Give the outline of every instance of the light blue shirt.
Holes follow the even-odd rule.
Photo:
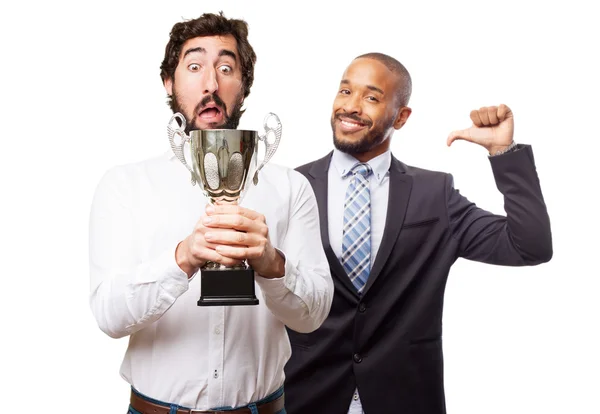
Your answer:
[[[352,156],[335,149],[332,156],[328,173],[328,229],[331,248],[341,264],[343,229],[344,204],[347,189],[352,176],[343,177],[353,166],[360,162]],[[371,201],[371,267],[374,262],[382,239],[387,213],[389,193],[389,171],[391,163],[391,153],[389,150],[367,162],[374,173],[368,176]],[[350,404],[349,414],[364,414],[357,389]]]

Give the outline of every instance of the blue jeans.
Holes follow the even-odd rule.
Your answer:
[[[258,401],[245,406],[251,410],[252,414],[258,414],[257,404],[258,405],[272,401],[278,398],[284,394],[283,386],[277,390],[273,393],[266,397]],[[176,414],[177,409],[181,408],[185,409],[189,409],[189,408],[167,403],[150,398],[140,393],[136,390],[132,388],[132,391],[141,397],[156,404],[162,405],[166,407],[170,408],[171,414]],[[212,410],[232,410],[244,407],[216,407]],[[127,414],[144,414],[139,412],[130,406],[129,407]],[[275,414],[286,414],[285,408],[282,409]]]

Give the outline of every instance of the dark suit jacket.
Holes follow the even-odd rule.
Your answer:
[[[335,285],[335,295],[329,316],[320,328],[313,333],[303,334],[288,330],[292,347],[292,356],[286,367],[286,409],[289,414],[346,414],[356,386],[366,414],[442,414],[446,412],[443,379],[442,332],[442,314],[444,291],[450,267],[459,257],[492,264],[512,266],[535,265],[550,260],[552,253],[551,229],[530,146],[521,145],[515,152],[489,158],[497,186],[504,196],[506,217],[495,215],[479,208],[454,189],[452,175],[407,166],[393,157],[390,170],[388,211],[383,238],[362,296],[357,293],[329,244],[327,204],[328,171],[331,155],[297,168],[311,182],[319,205],[322,240]]]

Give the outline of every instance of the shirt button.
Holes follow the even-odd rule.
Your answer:
[[[220,328],[218,327],[216,327],[214,331],[216,335],[217,334],[220,334],[221,332]]]
[[[366,305],[364,303],[360,303],[360,304],[358,309],[360,313],[364,313],[366,310]]]
[[[358,393],[354,393],[354,394],[353,398],[356,402],[358,399],[359,398]]]
[[[218,374],[217,370],[215,370],[213,376],[215,379],[218,378]]]
[[[353,358],[354,362],[359,363],[363,362],[362,361],[362,356],[360,354],[356,353],[353,356]]]

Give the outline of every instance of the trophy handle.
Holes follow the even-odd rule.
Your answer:
[[[254,175],[253,182],[256,186],[258,182],[258,173],[271,158],[276,151],[280,141],[281,137],[282,129],[282,125],[279,118],[276,114],[272,113],[268,113],[265,118],[263,123],[264,129],[264,134],[258,134],[259,140],[263,141],[266,147],[265,150],[265,157],[256,171]],[[274,132],[275,136],[275,140],[272,144],[268,142],[268,136],[270,132]],[[276,122],[276,126],[274,128],[269,125],[269,121],[273,120]]]
[[[185,143],[190,141],[190,137],[185,133],[186,123],[185,117],[180,113],[175,113],[171,118],[167,126],[167,129],[169,141],[174,154],[179,160],[188,170],[191,174],[191,181],[192,185],[196,185],[196,180],[194,172],[185,160],[184,151],[184,147]],[[175,143],[175,138],[177,135],[181,138],[180,143]],[[181,123],[181,127],[176,124],[175,120],[179,120]],[[171,125],[177,125],[174,129]]]

